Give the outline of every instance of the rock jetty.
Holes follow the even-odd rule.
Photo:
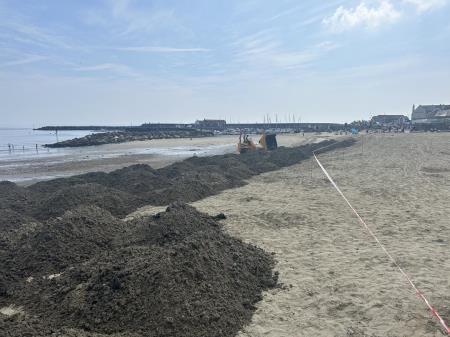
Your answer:
[[[135,141],[142,141],[156,139],[187,138],[191,138],[208,137],[213,136],[212,132],[203,131],[192,129],[179,129],[181,130],[169,131],[126,131],[106,132],[90,134],[84,137],[72,139],[51,144],[44,145],[45,147],[50,148],[75,147],[79,147],[99,145],[121,143]]]

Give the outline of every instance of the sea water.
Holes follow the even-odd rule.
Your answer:
[[[85,136],[92,133],[92,131],[58,131],[58,134],[54,131],[41,131],[25,128],[0,128],[0,160],[10,160],[49,155],[50,156],[57,153],[61,154],[65,151],[50,151],[43,147],[43,145]]]
[[[193,156],[207,156],[235,152],[235,144],[228,140],[221,144],[192,144],[186,139],[175,145],[169,146],[160,142],[135,142],[129,143],[125,146],[118,144],[80,147],[56,148],[47,148],[42,145],[85,136],[94,132],[88,131],[58,131],[58,135],[53,131],[34,131],[30,129],[0,129],[0,180],[9,180],[17,182],[31,180],[35,178],[46,179],[67,175],[67,172],[48,172],[52,175],[42,177],[46,167],[61,163],[78,162],[107,159],[133,155],[151,155],[163,157],[172,157],[185,158]]]
[[[142,146],[130,147],[126,149],[101,146],[73,147],[63,148],[46,148],[44,145],[66,140],[83,137],[94,132],[92,131],[57,131],[40,131],[29,129],[5,129],[0,128],[0,161],[21,161],[25,159],[42,159],[46,157],[51,157],[58,161],[65,161],[64,157],[79,157],[74,160],[82,160],[89,157],[89,159],[100,158],[112,158],[125,155],[137,155],[148,154],[174,156],[190,156],[194,155],[201,156],[220,154],[228,153],[234,151],[234,144],[224,144],[188,146],[175,146],[169,147],[159,146],[142,148]]]

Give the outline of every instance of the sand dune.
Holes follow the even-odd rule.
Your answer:
[[[249,185],[222,193],[194,203],[199,210],[211,213],[223,212],[227,215],[226,228],[230,233],[270,251],[275,252],[283,288],[266,293],[251,323],[239,336],[243,337],[260,336],[444,336],[437,322],[377,245],[359,223],[314,162],[310,160],[297,165],[251,178]],[[450,321],[450,249],[450,227],[448,213],[448,202],[450,195],[450,134],[433,134],[364,135],[363,146],[359,143],[353,147],[320,155],[320,159],[358,211],[446,320]]]

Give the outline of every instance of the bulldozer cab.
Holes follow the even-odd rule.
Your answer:
[[[257,145],[249,138],[249,135],[241,133],[239,138],[238,149],[238,153],[245,153],[251,151],[255,151],[260,150],[269,151],[277,149],[278,146],[275,134],[267,134],[263,133],[259,141],[259,146],[255,146]]]
[[[277,149],[278,146],[275,134],[263,134],[259,142],[263,149],[270,151],[273,150]]]

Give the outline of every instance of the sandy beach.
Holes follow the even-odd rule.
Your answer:
[[[239,337],[282,336],[328,337],[333,336],[418,336],[445,336],[436,320],[381,250],[359,223],[348,207],[326,179],[315,162],[309,160],[293,166],[251,178],[250,183],[243,187],[225,191],[218,195],[193,203],[199,210],[213,214],[223,212],[227,215],[226,228],[230,234],[275,253],[282,288],[266,292],[255,313],[251,324],[240,333]],[[450,320],[450,273],[448,201],[450,197],[450,134],[385,134],[364,136],[364,148],[360,143],[351,147],[320,155],[321,161],[354,206],[447,322]]]
[[[9,182],[0,182],[0,228],[3,234],[0,238],[0,329],[10,337],[59,335],[76,337],[125,336],[147,337],[167,336],[180,337],[215,336],[234,337],[241,329],[249,324],[264,291],[280,287],[273,254],[227,233],[220,223],[224,215],[201,213],[188,204],[236,187],[245,186],[251,177],[302,162],[311,157],[312,151],[325,147],[343,148],[355,145],[355,140],[348,137],[339,142],[316,137],[307,144],[296,147],[281,147],[273,151],[250,151],[246,153],[190,158],[156,170],[147,165],[135,165],[110,172],[93,172],[78,176],[41,182],[25,187]],[[139,208],[149,205],[166,206],[163,212],[144,217],[140,216]]]
[[[159,168],[195,155],[200,156],[216,155],[236,152],[236,144],[239,136],[216,136],[215,137],[184,139],[157,139],[149,141],[140,141],[117,144],[112,144],[69,149],[52,149],[50,153],[42,150],[39,155],[23,158],[21,156],[5,157],[0,160],[0,180],[10,180],[25,186],[39,181],[60,177],[63,177],[95,171],[109,172],[116,169],[135,164],[147,164],[155,168]],[[334,138],[338,137],[330,132],[320,134],[284,134],[278,135],[279,146],[295,146],[324,139]],[[254,140],[259,139],[257,135],[253,135]]]
[[[8,182],[0,183],[2,211],[0,225],[6,233],[0,240],[0,264],[4,273],[0,275],[0,328],[13,336],[48,336],[51,331],[66,337],[147,336],[226,336],[233,337],[282,336],[432,337],[445,336],[439,324],[392,262],[363,227],[311,157],[312,150],[326,146],[328,151],[319,154],[319,159],[376,235],[446,321],[450,318],[448,289],[450,285],[449,245],[450,229],[448,221],[450,133],[424,133],[420,134],[365,134],[321,142],[327,135],[289,136],[290,144],[307,143],[303,146],[273,151],[188,159],[156,170],[143,164],[107,173],[92,173],[81,176],[38,183],[25,188]]]
[[[259,1],[253,0],[205,1],[102,0],[98,1],[0,1],[0,337],[450,337],[450,0]]]

